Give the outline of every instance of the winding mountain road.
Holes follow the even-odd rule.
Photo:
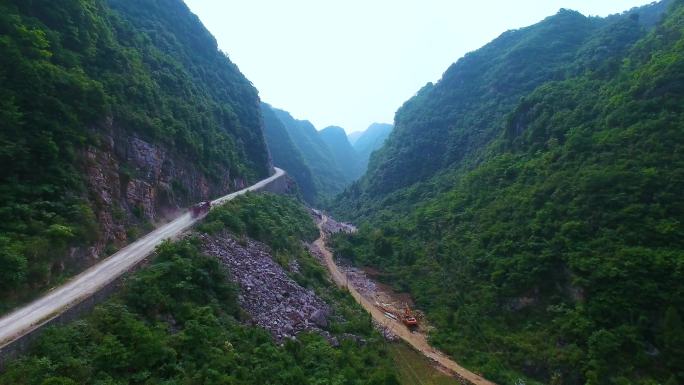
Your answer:
[[[375,321],[387,328],[395,335],[403,340],[425,356],[439,364],[457,376],[472,384],[479,385],[496,385],[496,384],[468,370],[457,363],[438,350],[430,346],[425,335],[418,333],[413,333],[406,328],[401,322],[386,318],[384,313],[366,298],[359,293],[353,285],[348,285],[348,281],[346,276],[335,263],[332,254],[327,248],[325,241],[326,235],[323,229],[325,224],[328,220],[328,216],[322,215],[322,219],[318,224],[320,236],[314,243],[324,257],[325,264],[331,276],[337,285],[347,289],[353,297],[362,307],[368,311]]]
[[[192,218],[190,213],[186,213],[134,242],[73,278],[63,285],[50,291],[40,298],[0,318],[0,349],[8,345],[58,316],[71,307],[90,297],[144,260],[163,241],[177,236],[197,222],[200,218]],[[212,201],[212,207],[224,203],[248,192],[261,190],[285,174],[282,169],[275,168],[275,174],[251,186]]]

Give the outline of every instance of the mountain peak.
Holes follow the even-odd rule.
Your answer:
[[[329,126],[321,130],[320,133],[322,134],[324,133],[330,135],[330,134],[338,136],[342,136],[347,137],[346,132],[342,127],[336,126],[332,125],[334,126]]]

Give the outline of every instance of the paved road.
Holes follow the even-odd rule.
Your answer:
[[[424,355],[440,364],[442,366],[458,376],[475,385],[496,385],[496,384],[464,368],[436,349],[432,348],[427,341],[425,335],[418,333],[413,333],[406,328],[401,322],[386,318],[385,314],[366,298],[361,295],[354,287],[349,285],[346,276],[335,263],[332,254],[327,248],[325,241],[325,234],[323,230],[323,225],[327,222],[328,217],[323,215],[321,220],[318,224],[320,236],[314,243],[323,255],[326,266],[331,276],[338,286],[346,288],[358,303],[362,305],[371,315],[377,322],[385,326],[394,334],[402,339]]]
[[[192,218],[190,214],[186,213],[167,224],[155,230],[92,267],[78,275],[63,285],[50,291],[42,297],[0,318],[0,348],[12,342],[44,324],[65,311],[65,310],[91,296],[145,259],[162,241],[177,236],[194,224],[200,218]],[[247,192],[261,189],[271,182],[284,174],[283,169],[275,168],[275,174],[247,188],[227,195],[212,201],[212,205],[221,204]]]

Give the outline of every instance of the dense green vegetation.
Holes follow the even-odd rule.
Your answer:
[[[28,355],[12,363],[0,377],[0,384],[183,384],[397,384],[391,358],[379,335],[372,330],[368,315],[356,305],[351,297],[332,287],[328,281],[316,278],[306,267],[302,274],[308,276],[312,285],[328,297],[335,311],[344,320],[331,323],[330,330],[333,334],[353,333],[365,339],[365,344],[342,338],[340,347],[332,347],[321,335],[302,335],[295,341],[287,341],[281,346],[276,345],[266,331],[239,323],[243,317],[236,300],[236,288],[227,281],[226,273],[216,260],[199,254],[198,239],[192,238],[161,246],[153,263],[126,281],[123,291],[83,319],[62,327],[52,328],[41,337]],[[242,197],[211,213],[201,228],[216,232],[226,228],[257,237],[281,252],[289,253],[301,244],[301,239],[310,239],[315,229],[307,212],[293,200],[268,194]]]
[[[0,2],[0,162],[3,166],[0,172],[0,281],[0,312],[6,310],[25,293],[45,288],[61,278],[70,247],[89,247],[101,234],[94,217],[98,209],[84,183],[86,148],[101,148],[107,141],[106,125],[160,145],[178,157],[192,162],[211,180],[222,180],[227,177],[254,180],[267,174],[269,165],[261,128],[257,92],[225,55],[218,51],[215,40],[180,0],[146,1],[119,0],[13,1]]]
[[[318,230],[306,209],[302,204],[288,197],[269,193],[248,193],[238,199],[231,201],[209,212],[199,230],[210,233],[214,233],[225,228],[240,236],[246,236],[267,244],[275,251],[284,251],[293,252],[302,249],[301,241],[313,242],[318,236]]]
[[[501,383],[514,383],[518,378],[552,384],[672,384],[683,383],[684,295],[684,109],[684,1],[673,1],[663,23],[648,31],[640,19],[653,20],[662,3],[608,19],[589,19],[568,10],[529,28],[506,33],[482,50],[470,54],[449,69],[440,83],[426,87],[397,113],[397,129],[363,181],[351,187],[335,210],[365,221],[358,236],[336,238],[336,251],[360,264],[377,266],[388,272],[387,281],[411,293],[436,327],[431,341],[466,365]]]
[[[188,151],[188,159],[206,169],[209,177],[224,178],[226,168],[230,173],[254,180],[268,175],[269,162],[263,135],[257,91],[225,54],[219,50],[215,39],[181,0],[148,0],[144,1],[118,0],[107,0],[108,4],[121,15],[125,23],[129,22],[134,31],[120,31],[133,40],[143,40],[142,44],[131,47],[141,51],[150,50],[149,56],[141,58],[162,92],[159,99],[153,98],[147,101],[147,107],[158,113],[152,114],[146,111],[147,119],[159,118],[162,122],[155,122],[163,130],[156,137],[172,140],[181,151]],[[154,84],[134,84],[141,91],[154,93]],[[124,73],[125,77],[130,79],[130,73]],[[147,39],[153,44],[145,43]]]
[[[483,47],[466,55],[448,68],[439,82],[435,84],[429,83],[397,111],[394,130],[375,160],[370,163],[368,172],[362,183],[364,190],[375,196],[384,195],[427,179],[442,171],[479,161],[486,145],[498,136],[507,115],[518,103],[519,99],[546,82],[563,79],[576,73],[578,69],[572,64],[582,62],[591,63],[621,54],[643,34],[643,24],[626,16],[608,19],[586,17],[577,12],[564,9],[536,25],[507,32]],[[638,12],[648,14],[656,11],[646,7]]]
[[[389,349],[396,365],[401,385],[463,385],[456,378],[450,376],[435,368],[433,363],[420,353],[403,343],[394,343],[390,345]]]
[[[353,299],[342,296],[328,284],[326,271],[304,248],[302,241],[313,242],[319,235],[318,230],[307,211],[302,204],[290,198],[268,193],[246,194],[238,200],[231,201],[220,207],[211,211],[199,230],[212,234],[227,229],[241,238],[249,237],[269,245],[272,250],[272,255],[282,267],[287,268],[292,260],[297,260],[301,273],[292,274],[292,278],[304,287],[316,290],[329,303],[336,303],[338,310],[343,308],[345,312],[353,311],[354,305]],[[351,317],[360,322],[361,330],[366,322],[365,318],[357,316]]]

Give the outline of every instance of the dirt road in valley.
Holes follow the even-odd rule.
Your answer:
[[[348,283],[347,277],[335,263],[332,254],[328,249],[325,242],[326,235],[324,231],[324,226],[328,220],[328,216],[322,215],[318,225],[320,236],[314,243],[323,257],[326,267],[336,284],[347,289],[359,304],[360,304],[370,313],[374,320],[389,329],[392,333],[406,342],[427,357],[433,360],[457,376],[475,385],[497,385],[464,368],[439,351],[433,348],[428,344],[426,336],[420,333],[410,331],[400,322],[386,317],[383,312],[379,309],[365,297],[361,295],[357,289]]]
[[[127,246],[101,262],[78,275],[63,285],[50,291],[40,298],[0,318],[0,349],[19,338],[40,327],[72,306],[91,296],[145,259],[164,240],[178,236],[201,218],[192,218],[190,214],[186,213]],[[275,174],[245,189],[232,193],[212,201],[212,206],[218,205],[251,191],[259,190],[284,175],[284,170],[275,167]]]

